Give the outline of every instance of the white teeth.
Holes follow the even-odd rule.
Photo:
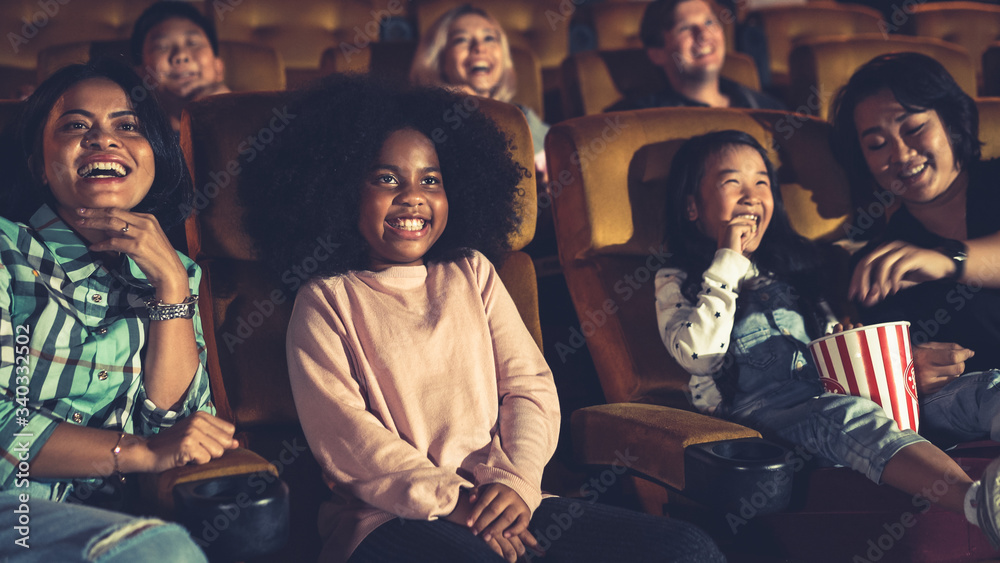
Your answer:
[[[901,172],[901,177],[908,178],[916,175],[923,171],[926,167],[928,163],[925,163],[905,171]]]
[[[78,175],[85,177],[124,177],[127,173],[124,166],[116,162],[96,162],[85,165],[78,170]]]
[[[425,220],[419,219],[399,218],[390,223],[396,229],[408,231],[418,231],[424,228]]]

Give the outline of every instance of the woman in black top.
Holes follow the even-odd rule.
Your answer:
[[[923,405],[958,389],[948,384],[969,385],[962,373],[983,372],[986,386],[1000,384],[1000,375],[990,370],[1000,367],[1000,252],[1000,161],[981,161],[977,106],[937,61],[914,52],[878,56],[856,72],[835,103],[834,147],[865,202],[849,235],[872,239],[856,257],[849,295],[858,302],[864,323],[910,320],[917,384]],[[946,436],[949,442],[984,437],[986,433],[971,427],[967,434]],[[888,209],[892,217],[877,228],[874,214]],[[976,426],[990,428],[991,419]]]

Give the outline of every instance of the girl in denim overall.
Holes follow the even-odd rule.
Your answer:
[[[884,482],[916,496],[943,477],[956,484],[935,501],[983,528],[992,543],[998,536],[997,498],[999,462],[991,464],[981,482],[975,482],[944,452],[911,430],[901,430],[877,404],[865,398],[824,392],[808,349],[809,341],[835,328],[836,321],[820,293],[822,263],[816,246],[793,232],[783,208],[776,175],[763,147],[750,135],[737,131],[723,131],[692,138],[679,148],[668,177],[667,236],[675,263],[657,273],[655,282],[657,317],[662,340],[673,358],[691,374],[689,385],[691,403],[702,412],[734,420],[787,445],[798,446],[832,462],[860,471],[876,483]]]

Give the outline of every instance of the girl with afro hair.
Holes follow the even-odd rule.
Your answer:
[[[723,561],[720,551],[702,531],[684,523],[591,503],[542,495],[542,470],[555,449],[560,421],[559,405],[551,373],[490,260],[500,256],[517,224],[517,185],[527,172],[512,160],[507,136],[479,108],[475,99],[437,89],[407,87],[362,77],[333,76],[302,94],[291,113],[297,116],[246,177],[241,196],[247,208],[246,225],[261,256],[282,273],[312,257],[319,265],[298,291],[287,334],[289,374],[298,415],[311,448],[335,492],[318,517],[324,543],[321,561],[518,561]],[[558,535],[546,533],[561,521]]]

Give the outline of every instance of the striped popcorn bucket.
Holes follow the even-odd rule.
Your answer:
[[[862,327],[822,337],[811,342],[809,346],[826,392],[855,395],[868,398],[880,405],[901,429],[918,430],[919,410],[909,337],[909,322],[891,322]]]

